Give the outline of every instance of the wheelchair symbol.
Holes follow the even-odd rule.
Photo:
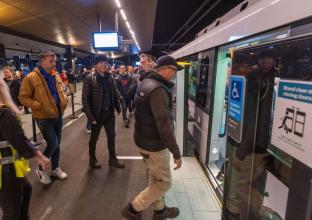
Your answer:
[[[232,92],[232,97],[235,99],[239,98],[239,94],[237,88],[236,89],[236,84],[234,81]]]

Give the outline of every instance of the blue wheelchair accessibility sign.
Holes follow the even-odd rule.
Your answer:
[[[229,112],[228,127],[228,132],[229,136],[230,136],[239,143],[241,142],[242,135],[243,121],[244,108],[245,92],[246,80],[244,76],[232,76],[231,79],[230,83],[228,112]]]
[[[233,80],[231,82],[231,99],[236,101],[239,102],[241,101],[241,95],[242,87],[242,83],[241,81]]]

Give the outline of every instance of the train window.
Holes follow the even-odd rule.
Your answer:
[[[191,64],[189,68],[189,72],[188,77],[189,75],[188,84],[188,94],[190,100],[195,101],[196,91],[197,74],[197,70],[198,62],[194,60],[188,62],[192,63]]]
[[[196,100],[196,102],[195,100],[197,106],[204,108],[206,107],[206,103],[208,88],[207,89],[208,85],[209,67],[209,56],[205,56],[207,57],[203,57],[200,63],[199,68],[199,73],[197,81]]]
[[[241,7],[240,12],[241,12],[246,9],[248,5],[248,1],[244,3]]]
[[[220,18],[216,23],[215,27],[216,25],[216,27],[220,24],[221,20]]]

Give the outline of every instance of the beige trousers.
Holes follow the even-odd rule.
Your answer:
[[[146,189],[141,192],[137,196],[132,202],[133,208],[138,211],[142,211],[146,209],[152,204],[155,210],[160,210],[165,207],[164,194],[166,192],[170,189],[171,184],[170,161],[170,155],[167,149],[157,152],[151,152],[140,149],[140,153],[144,158],[149,170],[149,184]]]

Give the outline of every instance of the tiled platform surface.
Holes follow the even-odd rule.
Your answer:
[[[213,193],[210,188],[209,184],[200,167],[198,163],[194,157],[183,157],[182,169],[172,172],[173,178],[173,182],[171,190],[166,194],[167,206],[175,206],[180,207],[181,213],[177,220],[221,220],[221,209],[217,202],[215,197]],[[174,165],[172,161],[172,166]]]

